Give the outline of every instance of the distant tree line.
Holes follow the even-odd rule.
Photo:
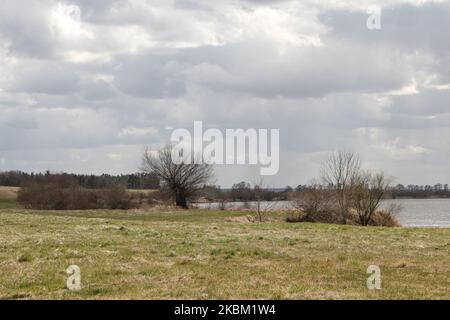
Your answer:
[[[7,171],[5,172],[0,172],[0,186],[18,187],[22,187],[33,184],[43,185],[48,183],[49,180],[60,179],[71,180],[71,183],[74,183],[80,187],[88,189],[106,189],[116,187],[120,187],[130,189],[159,189],[159,180],[154,174],[142,173],[115,175],[104,174],[100,175],[69,174],[67,173],[52,173],[48,171],[43,173],[30,173],[19,171]]]
[[[406,186],[402,184],[399,184],[391,188],[390,191],[392,198],[399,198],[403,197],[412,198],[430,198],[437,197],[437,198],[441,197],[445,198],[450,197],[450,193],[449,184],[444,184],[438,183],[434,185],[413,185],[411,184]]]
[[[242,202],[265,201],[283,201],[288,200],[288,194],[293,191],[290,189],[280,189],[262,188],[257,184],[253,185],[247,182],[243,181],[233,185],[231,189],[223,189],[219,186],[209,185],[204,185],[198,189],[195,200],[201,200],[209,202]]]
[[[234,201],[255,201],[259,200],[268,201],[278,201],[287,200],[287,196],[288,190],[275,191],[269,188],[264,188],[259,186],[259,184],[256,184],[252,187],[250,183],[243,181],[233,185],[231,191],[229,191],[229,197]]]
[[[264,188],[260,190],[248,182],[243,181],[233,185],[231,189],[222,189],[217,186],[205,186],[199,190],[199,196],[209,201],[257,201],[257,198],[262,196],[262,200],[267,201],[280,201],[287,200],[296,194],[308,193],[313,189],[319,188],[314,184],[301,184],[294,188],[290,186],[283,188]],[[432,186],[430,185],[404,185],[400,184],[387,187],[383,198],[397,198],[446,198],[450,197],[450,190],[448,184],[438,183]],[[325,186],[321,185],[320,189],[333,189],[333,185]]]

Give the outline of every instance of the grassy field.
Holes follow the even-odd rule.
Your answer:
[[[286,224],[281,216],[272,216],[272,221],[265,223],[248,223],[244,212],[210,211],[193,210],[184,212],[104,211],[37,212],[14,207],[10,201],[3,199],[0,203],[7,203],[0,210],[0,298],[108,299],[126,298],[163,299],[315,299],[353,299],[370,298],[402,299],[406,298],[433,299],[450,298],[450,229],[374,228],[313,224]],[[66,268],[74,263],[81,268],[82,291],[70,291],[66,289]],[[379,265],[382,273],[382,290],[368,290],[366,286],[366,268],[371,264]]]
[[[11,208],[17,207],[16,202],[17,194],[19,190],[19,188],[15,187],[8,187],[0,186],[0,209]]]

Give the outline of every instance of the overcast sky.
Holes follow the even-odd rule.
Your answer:
[[[127,173],[137,171],[144,145],[155,147],[166,142],[173,128],[192,128],[194,120],[202,120],[207,128],[279,128],[281,141],[280,174],[266,179],[265,183],[274,186],[296,185],[307,182],[317,174],[319,164],[332,150],[347,149],[359,152],[367,168],[379,169],[396,178],[396,182],[421,184],[450,181],[450,1],[400,0],[371,1],[305,0],[299,1],[167,0],[153,1],[137,0],[97,1],[87,0],[47,1],[1,0],[0,5],[0,170],[40,171],[45,170],[87,173]],[[255,181],[259,168],[237,167],[217,168],[216,183],[225,187],[242,180]],[[382,7],[381,31],[366,28],[367,8],[371,3]]]

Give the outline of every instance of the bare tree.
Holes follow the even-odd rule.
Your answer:
[[[259,222],[263,222],[265,220],[267,212],[268,212],[273,209],[273,208],[276,204],[276,202],[272,201],[265,201],[264,195],[265,193],[264,179],[261,176],[254,184],[254,193],[256,208],[255,207],[256,213],[256,217]]]
[[[325,163],[322,169],[322,180],[334,191],[338,208],[340,212],[343,225],[347,223],[347,218],[351,203],[351,196],[354,179],[360,173],[361,162],[359,156],[354,153],[347,151],[338,151],[337,153],[333,153]]]
[[[383,173],[378,173],[374,174],[369,172],[365,172],[357,175],[353,182],[351,205],[356,211],[359,217],[361,225],[366,226],[370,223],[373,215],[380,205],[381,201],[387,190],[390,183]]]
[[[250,201],[253,197],[253,194],[252,189],[250,184],[244,181],[241,182],[233,185],[230,194],[233,200],[236,201],[236,200],[246,202]]]
[[[144,152],[142,164],[142,170],[147,173],[151,173],[157,176],[165,187],[167,188],[175,199],[176,205],[184,208],[188,208],[187,201],[188,198],[193,196],[198,190],[212,178],[213,174],[213,169],[211,165],[207,164],[185,163],[183,162],[178,164],[172,161],[172,145],[167,145],[156,152],[156,154],[152,154],[148,149]]]

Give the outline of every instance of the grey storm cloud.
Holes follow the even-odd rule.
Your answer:
[[[49,61],[34,61],[30,62],[23,62],[16,68],[10,90],[31,93],[42,93],[59,95],[60,94],[69,94],[78,91],[80,88],[80,78],[76,71],[71,67],[61,63],[57,63]]]
[[[380,49],[367,46],[360,46],[350,43],[346,44],[331,42],[324,47],[298,48],[280,55],[268,42],[261,43],[249,41],[241,46],[233,48],[216,48],[210,53],[213,61],[196,65],[190,72],[194,81],[217,90],[236,91],[262,97],[284,96],[289,97],[300,97],[322,96],[330,93],[351,91],[358,92],[377,92],[399,88],[407,84],[411,75],[407,65],[403,63],[401,56],[394,53],[380,54]],[[214,51],[223,50],[228,53],[225,59],[232,59],[232,62],[214,61]],[[244,54],[243,60],[238,58]]]
[[[11,1],[4,1],[1,3],[0,18],[0,35],[6,38],[9,43],[8,50],[14,55],[22,56],[51,57],[54,55],[53,48],[53,41],[50,32],[50,25],[47,19],[47,6],[35,1],[19,1],[22,3]]]
[[[401,46],[413,50],[431,50],[436,53],[447,52],[450,50],[450,43],[444,40],[448,34],[450,23],[449,17],[450,13],[450,3],[446,2],[434,3],[436,2],[426,2],[421,5],[403,4],[398,4],[382,9],[382,28],[380,32],[373,32],[366,28],[366,21],[368,16],[366,12],[356,11],[340,10],[336,9],[323,12],[319,16],[323,22],[331,27],[330,37],[345,39],[351,39],[359,42],[368,43],[378,43],[386,45],[389,44],[395,47]]]
[[[449,113],[450,109],[449,103],[450,99],[450,90],[442,90],[422,88],[420,94],[414,95],[407,95],[395,97],[391,112],[394,114],[399,114],[414,115],[428,117],[437,117]]]
[[[446,81],[450,81],[450,66],[449,61],[450,43],[447,39],[450,28],[450,2],[435,3],[430,1],[419,6],[410,4],[397,4],[382,10],[382,29],[378,32],[374,32],[366,28],[365,23],[368,14],[360,11],[332,10],[320,13],[320,20],[331,28],[328,38],[351,41],[373,46],[378,46],[392,50],[402,50],[407,54],[430,54],[435,61],[428,64],[429,72],[435,72]]]
[[[0,170],[61,170],[83,172],[131,172],[138,169],[140,155],[145,145],[156,146],[166,142],[173,127],[192,128],[193,120],[202,120],[207,128],[279,128],[281,133],[281,171],[267,183],[278,185],[305,183],[316,174],[320,161],[331,151],[342,148],[356,150],[370,164],[408,183],[434,183],[450,166],[444,160],[449,157],[450,149],[444,138],[450,134],[450,42],[447,34],[450,27],[450,3],[441,1],[397,0],[380,2],[382,10],[382,29],[374,31],[366,28],[367,13],[360,1],[227,1],[187,0],[165,1],[130,0],[102,1],[72,0],[17,1],[5,0],[0,3]],[[229,185],[239,180],[253,180],[253,168],[218,168],[218,184]],[[437,176],[418,172],[425,164],[436,167]]]
[[[131,95],[160,98],[169,98],[181,96],[185,94],[185,80],[183,74],[183,66],[178,61],[169,59],[155,55],[147,55],[149,56],[131,57],[126,57],[122,59],[115,76],[115,84],[120,90]]]

